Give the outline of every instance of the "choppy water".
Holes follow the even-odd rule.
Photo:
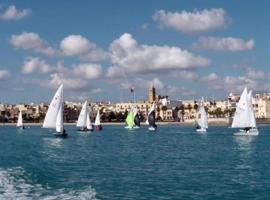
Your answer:
[[[161,125],[156,133],[149,133],[146,127],[133,131],[129,131],[120,126],[105,126],[103,132],[95,132],[88,134],[77,133],[75,128],[71,126],[65,127],[70,137],[66,139],[54,138],[49,130],[34,126],[21,132],[14,127],[0,127],[0,199],[105,199],[111,200],[128,199],[137,200],[196,199],[270,199],[270,126],[259,126],[260,135],[256,137],[249,137],[233,136],[234,130],[226,127],[210,127],[208,134],[199,134],[194,131],[193,127]]]

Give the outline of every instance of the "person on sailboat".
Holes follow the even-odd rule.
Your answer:
[[[234,135],[243,136],[255,136],[259,134],[259,132],[256,125],[256,120],[254,111],[252,103],[252,92],[250,89],[249,93],[246,87],[243,91],[237,104],[236,111],[235,111],[231,127],[234,128],[240,128],[239,132],[234,133]]]
[[[43,128],[53,128],[57,131],[53,134],[57,137],[61,137],[66,138],[67,136],[66,130],[64,129],[63,124],[63,120],[64,114],[63,110],[64,110],[63,91],[63,84],[61,84],[55,94],[50,104],[45,117],[43,124]]]

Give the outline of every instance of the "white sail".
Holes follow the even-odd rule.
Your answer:
[[[87,123],[86,121],[87,127],[86,125],[87,129],[92,129],[93,128],[92,125],[90,117],[90,109],[87,114]]]
[[[197,113],[197,122],[199,126],[203,129],[207,129],[208,127],[208,121],[207,114],[203,105],[200,105],[200,106]]]
[[[250,90],[248,94],[248,98],[249,108],[250,116],[249,114],[250,118],[250,127],[254,127],[252,128],[256,127],[256,120],[254,111],[252,103],[252,90]]]
[[[57,115],[56,124],[56,132],[60,133],[61,132],[62,134],[63,130],[63,103],[61,103],[61,105]]]
[[[61,117],[60,118],[59,110],[62,110],[62,118],[63,116],[63,85],[60,85],[60,86],[56,92],[49,106],[49,108],[46,114],[45,119],[43,125],[44,128],[56,128],[56,124],[57,118],[59,123],[61,121],[59,121]],[[59,114],[59,118],[58,116]],[[62,119],[63,121],[63,118]]]
[[[155,103],[153,103],[149,111],[148,112],[147,119],[146,117],[146,122],[145,122],[148,126],[149,124],[148,117],[151,112],[155,110]]]
[[[17,127],[22,127],[23,125],[22,113],[20,110],[17,123]]]
[[[100,113],[98,109],[97,114],[95,120],[95,124],[93,125],[97,126],[101,125],[100,120]]]
[[[138,110],[136,106],[133,110],[134,117],[138,114]]]
[[[80,127],[87,127],[87,119],[88,111],[87,106],[87,102],[86,100],[82,107],[81,111],[78,118],[77,125],[75,126]]]
[[[237,107],[235,112],[232,124],[232,128],[240,128],[251,127],[251,125],[250,118],[251,120],[250,114],[251,116],[250,108],[250,104],[248,100],[248,95],[247,88],[245,88],[241,95],[239,102],[237,103]]]

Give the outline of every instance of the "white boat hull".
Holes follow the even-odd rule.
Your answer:
[[[135,127],[125,126],[125,129],[133,129]]]
[[[207,132],[207,129],[203,128],[199,128],[201,129],[196,129],[196,131],[200,133],[204,133]]]
[[[156,131],[156,128],[154,127],[149,127],[148,130],[151,131]]]
[[[251,129],[248,131],[247,132],[243,130],[238,130],[240,131],[233,134],[236,136],[255,136],[259,135],[259,133],[258,129]]]

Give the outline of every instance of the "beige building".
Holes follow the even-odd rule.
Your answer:
[[[255,112],[256,118],[270,118],[270,98],[269,94],[257,94],[256,94],[254,99],[253,97],[253,105]]]

